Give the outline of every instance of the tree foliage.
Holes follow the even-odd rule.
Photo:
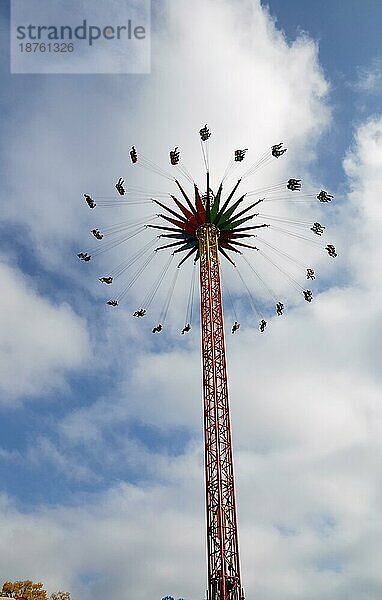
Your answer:
[[[43,583],[35,583],[30,580],[24,581],[17,581],[15,582],[7,581],[3,584],[2,589],[2,595],[13,598],[21,598],[25,600],[47,600],[47,592],[43,588]]]
[[[70,592],[67,592],[59,591],[55,593],[51,593],[50,600],[70,600]]]

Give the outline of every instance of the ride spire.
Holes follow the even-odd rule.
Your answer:
[[[217,190],[210,189],[209,145],[212,134],[206,123],[199,131],[205,174],[206,191],[202,193],[182,161],[179,147],[175,146],[168,154],[170,164],[186,181],[185,185],[163,168],[145,156],[133,146],[129,152],[131,163],[149,170],[174,184],[177,188],[170,193],[160,190],[154,193],[132,186],[120,177],[114,186],[118,196],[106,197],[83,195],[89,209],[151,204],[163,211],[146,219],[130,220],[89,230],[99,245],[76,255],[86,264],[103,252],[123,245],[144,232],[160,231],[157,235],[107,274],[97,278],[102,284],[113,285],[120,277],[126,277],[121,290],[105,303],[117,308],[156,258],[170,251],[167,261],[156,272],[155,279],[131,314],[144,323],[157,295],[165,286],[170,268],[176,266],[156,321],[149,327],[154,335],[164,330],[181,268],[186,263],[193,262],[184,325],[179,331],[184,340],[193,327],[193,309],[197,263],[199,263],[201,342],[203,372],[203,400],[205,455],[206,523],[208,578],[207,600],[245,600],[241,576],[230,410],[226,358],[220,257],[233,267],[243,286],[258,321],[258,330],[265,335],[269,322],[238,265],[243,260],[270,299],[276,319],[284,314],[285,304],[265,280],[260,269],[245,257],[244,251],[273,268],[310,304],[314,293],[299,282],[301,277],[313,283],[317,274],[312,266],[284,251],[264,236],[270,231],[324,249],[331,258],[337,257],[337,249],[332,243],[320,242],[327,228],[318,221],[301,221],[292,217],[255,212],[255,207],[270,202],[316,202],[328,205],[334,196],[325,191],[302,193],[301,179],[291,178],[268,187],[242,192],[243,183],[260,169],[283,156],[287,150],[281,142],[268,148],[225,192],[226,181],[247,159],[248,148],[235,150],[229,161]],[[227,288],[235,319],[230,329],[233,334],[239,331],[241,326],[230,292]],[[192,185],[192,194],[188,190],[187,183]],[[247,200],[252,196],[257,197],[254,202]],[[290,272],[290,264],[298,273]],[[289,265],[280,266],[279,260]]]

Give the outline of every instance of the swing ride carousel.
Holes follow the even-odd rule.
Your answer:
[[[334,197],[324,190],[302,189],[301,179],[290,178],[270,186],[242,192],[251,177],[284,155],[287,150],[281,142],[271,146],[247,169],[241,168],[248,149],[235,149],[215,192],[210,185],[209,144],[211,133],[206,124],[199,132],[205,171],[205,182],[202,192],[181,160],[178,146],[169,152],[170,166],[176,172],[176,177],[132,147],[130,151],[131,166],[146,169],[167,180],[173,189],[153,192],[126,183],[122,177],[115,183],[115,195],[105,197],[84,194],[86,203],[92,211],[97,208],[125,209],[129,212],[136,206],[158,207],[160,212],[91,229],[91,233],[97,241],[94,248],[78,253],[78,258],[87,263],[104,253],[116,249],[124,250],[125,259],[105,274],[98,273],[100,283],[117,290],[105,303],[114,308],[125,302],[134,318],[142,319],[155,312],[155,301],[161,291],[162,299],[158,317],[151,325],[152,334],[159,334],[165,329],[173,300],[179,276],[184,266],[191,265],[180,290],[180,297],[186,308],[184,322],[178,326],[183,336],[192,330],[195,314],[196,271],[199,264],[200,300],[200,322],[202,346],[204,421],[208,587],[206,598],[210,600],[245,600],[241,576],[230,414],[223,314],[223,293],[227,295],[233,320],[230,333],[235,334],[240,328],[240,319],[249,315],[251,325],[255,313],[259,331],[263,334],[272,311],[280,318],[285,311],[286,297],[292,305],[300,295],[309,304],[313,299],[312,287],[316,278],[314,258],[320,263],[323,250],[333,259],[337,256],[335,245],[325,241],[326,227],[312,216],[318,206],[327,205]],[[143,286],[143,296],[137,305],[131,289],[147,275],[152,276],[151,283]],[[221,262],[232,271],[223,275],[230,279],[233,270],[241,289],[221,283]],[[305,221],[297,218],[295,209],[310,207]],[[132,249],[128,242],[149,235],[142,245]],[[309,252],[292,253],[300,245],[310,248]],[[276,291],[274,286],[279,277],[285,284]],[[228,180],[239,172],[239,177],[233,185]],[[159,267],[155,263],[160,256],[165,258]],[[273,211],[272,206],[289,208]],[[290,241],[281,247],[279,240]]]
[[[209,141],[212,134],[206,124],[199,132],[206,177],[202,192],[181,159],[178,146],[169,152],[169,162],[176,176],[146,157],[133,146],[130,151],[130,161],[134,168],[140,167],[172,183],[172,191],[152,191],[126,184],[122,176],[115,184],[116,193],[112,196],[83,195],[90,209],[122,209],[129,211],[138,206],[158,207],[162,211],[93,228],[91,232],[98,244],[76,255],[81,261],[88,262],[119,246],[127,257],[105,274],[99,274],[98,281],[117,290],[106,302],[108,306],[119,307],[125,299],[128,306],[132,290],[145,273],[154,272],[152,284],[145,288],[138,305],[130,308],[134,317],[142,318],[154,313],[158,317],[151,327],[153,334],[164,330],[170,311],[181,267],[189,261],[193,265],[188,276],[188,294],[184,294],[185,318],[178,331],[183,335],[191,331],[195,317],[196,267],[200,259],[200,232],[207,224],[216,229],[218,253],[226,264],[233,268],[239,281],[234,293],[226,285],[228,311],[233,318],[231,333],[237,332],[245,314],[254,313],[260,332],[264,332],[272,312],[278,316],[283,315],[286,304],[273,284],[277,275],[290,288],[288,295],[292,304],[297,303],[298,293],[309,303],[313,300],[312,288],[316,278],[316,270],[312,264],[305,264],[303,249],[298,248],[298,255],[293,255],[274,240],[278,239],[309,246],[309,257],[324,250],[332,259],[338,255],[332,243],[323,243],[327,228],[315,219],[305,220],[298,219],[292,214],[281,215],[276,211],[269,211],[267,206],[297,205],[310,208],[315,204],[323,205],[332,202],[334,196],[323,190],[303,190],[300,178],[290,178],[272,185],[243,192],[243,187],[250,178],[286,153],[282,143],[271,146],[249,168],[245,168],[225,196],[224,189],[230,179],[241,167],[248,149],[236,149],[228,163],[215,194],[210,187]],[[145,243],[133,251],[128,250],[129,240],[145,236]],[[167,260],[153,268],[156,260],[163,251],[168,251]],[[159,295],[162,302],[159,310],[150,311]],[[161,232],[147,240],[147,234],[154,231]]]

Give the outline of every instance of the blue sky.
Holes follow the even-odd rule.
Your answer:
[[[382,593],[380,470],[381,445],[380,304],[382,289],[377,277],[382,251],[379,238],[382,147],[382,47],[379,34],[382,6],[378,1],[249,0],[159,1],[152,4],[152,70],[150,75],[11,75],[9,69],[9,6],[2,6],[0,25],[0,176],[2,181],[0,271],[0,482],[1,579],[42,579],[49,590],[69,589],[74,600],[124,595],[126,577],[138,600],[170,594],[190,600],[201,597],[205,586],[204,527],[199,341],[197,320],[190,336],[181,336],[189,274],[185,269],[163,337],[150,335],[165,294],[163,290],[144,324],[130,316],[153,279],[148,276],[117,311],[110,311],[97,278],[123,259],[120,248],[88,265],[77,261],[75,253],[93,245],[89,229],[120,221],[122,213],[88,211],[81,194],[107,195],[120,175],[133,184],[167,191],[167,181],[137,174],[128,163],[128,150],[133,143],[163,165],[169,148],[180,145],[187,165],[199,181],[203,172],[197,136],[198,128],[208,121],[214,136],[211,149],[214,187],[232,148],[248,146],[252,159],[281,138],[288,147],[287,160],[267,167],[250,190],[300,175],[308,189],[329,189],[337,198],[329,207],[303,207],[306,219],[320,218],[340,253],[336,262],[296,239],[279,238],[285,250],[305,261],[314,259],[320,276],[314,284],[315,302],[308,306],[280,276],[269,274],[269,284],[286,298],[286,316],[279,320],[268,312],[269,298],[249,280],[270,327],[262,337],[257,330],[257,319],[232,272],[224,266],[224,280],[234,296],[243,328],[233,337],[228,331],[234,316],[227,301],[226,314],[244,584],[248,597],[325,600],[378,600]],[[287,206],[286,218],[305,218]]]

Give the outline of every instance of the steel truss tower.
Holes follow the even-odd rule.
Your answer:
[[[228,390],[222,300],[220,278],[218,243],[219,229],[213,224],[204,224],[198,230],[200,265],[201,313],[204,411],[206,503],[208,569],[208,600],[243,600],[244,594],[241,583],[236,505],[229,400]]]

